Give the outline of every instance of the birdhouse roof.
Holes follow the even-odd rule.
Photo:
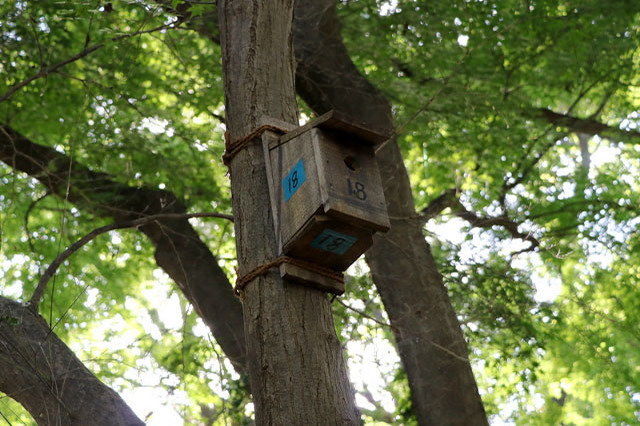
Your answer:
[[[345,115],[333,110],[328,112],[291,131],[280,137],[279,144],[284,143],[315,127],[331,130],[337,132],[354,136],[361,141],[374,146],[379,145],[390,137],[367,128],[363,123],[358,123],[348,119]]]

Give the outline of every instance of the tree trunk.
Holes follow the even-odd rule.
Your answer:
[[[400,356],[408,375],[414,411],[421,425],[487,425],[487,419],[468,358],[468,349],[455,314],[419,222],[412,219],[416,214],[409,180],[398,145],[393,138],[377,154],[392,226],[388,234],[376,234],[373,247],[366,253],[366,257],[391,322]],[[354,119],[386,134],[394,134],[390,104],[355,68],[342,42],[334,0],[297,0],[294,21],[294,43],[297,62],[296,87],[300,95],[318,115],[330,109],[336,109]]]
[[[360,422],[348,379],[340,345],[335,332],[329,301],[326,293],[282,280],[276,268],[271,270],[247,284],[243,307],[248,348],[249,372],[258,424],[281,425],[303,425],[356,424]],[[227,125],[230,140],[236,140],[250,133],[264,114],[297,125],[297,108],[293,86],[294,66],[291,42],[291,28],[293,1],[276,1],[229,0],[219,2],[219,12]],[[230,169],[239,274],[243,275],[278,256],[262,147],[254,140],[233,158]]]
[[[44,319],[25,307],[11,300],[0,297],[0,377],[0,390],[23,405],[39,425],[119,426],[144,424],[115,392],[96,378],[61,340],[51,331]]]

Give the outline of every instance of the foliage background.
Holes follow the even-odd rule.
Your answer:
[[[339,3],[343,37],[355,63],[392,103],[398,136],[412,181],[417,212],[427,212],[431,202],[448,190],[459,200],[434,218],[421,219],[469,343],[474,369],[488,413],[495,424],[633,424],[640,420],[640,316],[639,156],[640,3],[629,1],[399,1],[350,0]],[[220,157],[223,151],[224,114],[219,48],[155,2],[8,1],[0,9],[0,94],[36,74],[36,79],[0,103],[0,120],[40,144],[50,146],[92,169],[108,173],[122,183],[170,189],[193,211],[230,212],[230,192]],[[163,418],[162,405],[173,408],[187,424],[245,423],[252,410],[241,383],[204,326],[165,275],[156,268],[148,241],[131,229],[101,237],[72,256],[56,276],[41,308],[58,333],[100,378],[140,406],[138,414],[152,423]],[[46,192],[35,180],[0,163],[0,295],[26,300],[49,261],[79,237],[107,222],[96,209],[80,209]],[[407,381],[396,357],[384,310],[363,262],[352,267],[346,295],[334,303],[337,327],[346,347],[359,402],[368,424],[413,424]],[[232,279],[235,273],[233,226],[217,219],[197,219],[192,222]],[[6,395],[0,399],[0,410],[12,423],[26,415]],[[42,71],[101,43],[102,47],[49,74]],[[143,406],[140,389],[147,389],[159,398],[154,406]],[[192,20],[207,11],[204,3],[193,10]],[[312,116],[301,103],[304,117]]]

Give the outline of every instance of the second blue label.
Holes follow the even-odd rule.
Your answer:
[[[357,240],[358,238],[329,229],[324,229],[312,242],[310,246],[323,250],[339,255],[343,255]]]

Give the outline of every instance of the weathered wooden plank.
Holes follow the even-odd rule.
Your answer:
[[[300,284],[310,287],[316,288],[320,290],[338,295],[344,294],[345,286],[343,281],[336,280],[329,277],[312,272],[304,268],[291,264],[282,264],[280,267],[280,271],[281,277],[292,280]]]
[[[258,121],[258,126],[266,125],[270,125],[289,132],[294,130],[300,127],[295,125],[276,118],[264,115]]]
[[[372,245],[372,231],[368,229],[354,226],[352,224],[337,220],[326,215],[316,214],[288,241],[284,243],[283,249],[285,254],[312,262],[339,271],[344,271]]]
[[[357,139],[359,143],[364,142],[371,145],[377,145],[387,140],[390,137],[371,130],[365,127],[364,124],[358,123],[335,110],[332,110],[310,121],[294,130],[287,133],[280,138],[279,144],[283,144],[299,135],[308,131],[313,128],[318,127],[324,128],[350,134]]]

